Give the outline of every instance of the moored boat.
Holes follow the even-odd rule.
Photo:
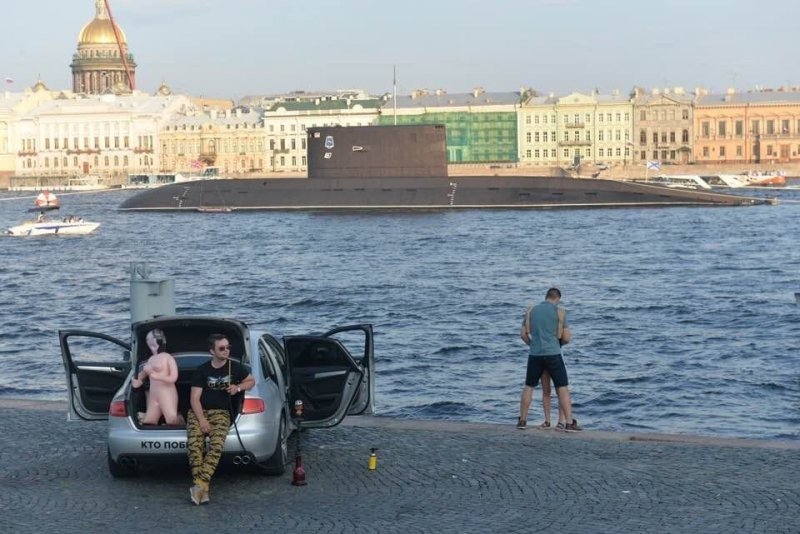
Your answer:
[[[786,173],[782,171],[749,171],[744,176],[747,185],[755,186],[778,187],[784,187],[787,183]]]
[[[99,227],[100,223],[85,221],[80,217],[70,216],[59,219],[49,219],[46,212],[60,209],[61,204],[56,195],[48,191],[44,191],[37,196],[34,202],[34,207],[27,210],[31,212],[39,212],[37,220],[25,222],[7,229],[7,235],[20,237],[49,235],[86,235],[92,233]]]

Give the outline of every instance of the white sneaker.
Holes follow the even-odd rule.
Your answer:
[[[198,485],[193,485],[190,489],[190,498],[192,502],[196,505],[200,505],[203,493],[203,489]]]

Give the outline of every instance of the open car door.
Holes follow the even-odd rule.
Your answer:
[[[123,385],[131,370],[130,347],[128,343],[104,334],[78,330],[59,330],[59,338],[62,357],[66,372],[69,408],[68,419],[99,420],[107,419],[110,404],[116,393]]]
[[[331,427],[341,422],[355,401],[358,406],[353,412],[364,413],[372,404],[370,368],[372,349],[372,328],[368,324],[335,329],[321,336],[288,336],[283,339],[289,377],[289,404],[293,407],[298,400],[303,402],[303,415],[296,420],[299,427],[310,428]],[[350,331],[360,331],[364,341],[365,353],[354,357],[339,337]]]
[[[347,411],[347,415],[374,415],[374,389],[375,385],[374,374],[374,356],[373,331],[371,323],[358,325],[338,327],[327,332],[322,336],[340,340],[351,353],[364,374],[360,386]]]

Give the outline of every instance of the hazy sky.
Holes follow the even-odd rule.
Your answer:
[[[138,88],[152,93],[165,80],[174,91],[233,99],[250,94],[359,88],[375,93],[392,91],[392,65],[397,65],[398,91],[404,95],[416,88],[443,89],[454,94],[480,86],[490,91],[514,91],[523,86],[549,92],[630,90],[635,84],[645,87],[684,86],[688,91],[699,85],[719,92],[732,85],[742,90],[762,86],[800,85],[800,0],[483,0],[420,0],[392,1],[344,0],[111,0],[112,13],[126,34],[137,65]],[[95,16],[94,0],[2,0],[3,27],[0,33],[0,76],[14,79],[13,90],[33,85],[39,76],[52,89],[71,88],[70,64],[81,28]]]

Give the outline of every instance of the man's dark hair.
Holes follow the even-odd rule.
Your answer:
[[[213,333],[215,334],[211,334],[208,338],[208,346],[209,350],[214,348],[217,341],[219,341],[223,339],[227,339],[227,336],[223,334],[217,333]]]
[[[554,287],[553,287],[548,290],[546,295],[546,299],[550,299],[561,298],[561,293],[559,289]]]

